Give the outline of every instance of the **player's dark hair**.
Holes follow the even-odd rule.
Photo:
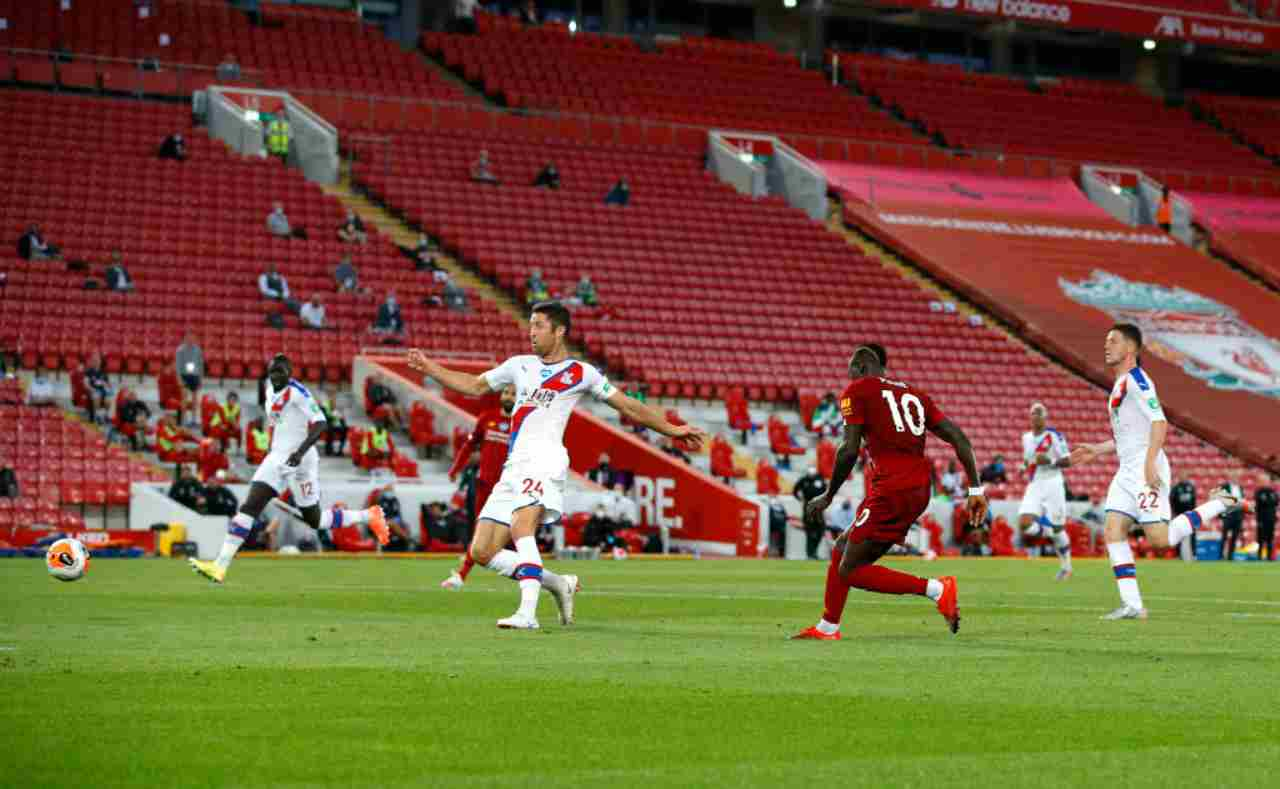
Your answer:
[[[544,301],[533,305],[531,312],[535,314],[542,314],[552,323],[553,327],[563,327],[565,331],[565,337],[569,335],[571,328],[571,318],[569,310],[558,301]]]
[[[1143,347],[1143,338],[1142,333],[1139,327],[1130,323],[1117,323],[1112,326],[1111,330],[1119,332],[1127,338],[1135,343],[1139,352]]]
[[[864,349],[870,350],[876,357],[880,366],[883,368],[887,367],[887,352],[883,345],[871,342],[859,344],[859,350]]]
[[[273,356],[268,365],[268,369],[277,365],[277,364],[281,364],[292,370],[291,362],[287,356],[283,353],[279,353]]]

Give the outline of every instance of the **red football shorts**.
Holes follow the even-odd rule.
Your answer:
[[[909,529],[926,509],[929,503],[931,491],[929,485],[919,488],[880,493],[873,491],[861,504],[856,513],[849,539],[852,543],[875,542],[901,543]]]

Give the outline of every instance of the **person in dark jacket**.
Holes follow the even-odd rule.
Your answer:
[[[806,474],[797,480],[794,487],[794,495],[801,502],[802,512],[807,506],[808,502],[824,494],[827,489],[827,481],[818,473],[816,468],[811,467]],[[817,549],[826,527],[825,523],[820,519],[813,519],[811,523],[807,518],[805,525],[806,539],[806,553],[810,559],[817,559]]]
[[[185,142],[183,136],[179,133],[175,133],[165,138],[160,147],[159,152],[159,158],[173,160],[181,162],[185,161],[187,157]]]
[[[618,181],[611,189],[605,197],[604,202],[607,205],[615,205],[624,207],[629,204],[630,194],[630,188],[625,178]]]
[[[561,184],[560,175],[554,163],[548,162],[536,177],[533,183],[533,187],[545,188],[554,190],[558,190]]]
[[[24,260],[55,260],[61,258],[61,253],[58,247],[48,243],[42,234],[38,225],[32,224],[28,229],[19,239],[17,243],[18,256]]]
[[[1271,473],[1268,483],[1259,487],[1255,494],[1255,513],[1260,560],[1274,561],[1274,536],[1277,511],[1278,496],[1275,487],[1278,475]]]

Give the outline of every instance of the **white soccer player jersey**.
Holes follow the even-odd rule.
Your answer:
[[[1153,382],[1141,367],[1135,367],[1119,378],[1113,387],[1108,406],[1121,471],[1142,472],[1150,442],[1150,431],[1152,423],[1167,420],[1158,400]]]
[[[1053,462],[1065,457],[1070,453],[1064,435],[1051,428],[1047,428],[1038,435],[1028,431],[1022,435],[1024,461],[1033,472],[1033,481],[1062,478],[1062,469],[1052,465],[1040,465],[1035,462],[1036,455],[1046,454]]]
[[[605,400],[616,391],[604,375],[591,365],[570,358],[553,364],[545,364],[535,355],[519,355],[482,374],[490,388],[496,392],[511,383],[517,388],[515,409],[512,418],[507,463],[530,462],[567,466],[568,454],[563,443],[563,436],[571,412],[582,395],[589,392],[598,399]]]
[[[266,385],[266,399],[270,425],[274,430],[271,446],[271,453],[292,454],[305,440],[313,423],[326,421],[323,412],[308,390],[298,381],[291,379],[283,390],[276,393],[269,380]]]

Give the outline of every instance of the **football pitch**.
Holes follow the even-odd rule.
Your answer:
[[[517,605],[516,585],[477,568],[463,593],[438,589],[451,563],[426,560],[239,560],[222,589],[198,580],[181,561],[98,560],[84,580],[66,585],[48,578],[39,560],[0,560],[0,786],[568,787],[1089,786],[1161,787],[1274,785],[1280,740],[1280,566],[1140,562],[1139,576],[1152,618],[1144,622],[1099,622],[1118,602],[1110,570],[1102,561],[1077,561],[1075,579],[1057,586],[1051,561],[985,560],[893,563],[912,572],[959,576],[962,629],[954,638],[927,600],[852,593],[842,643],[788,642],[783,637],[818,619],[824,564],[770,561],[648,561],[551,563],[584,579],[576,627],[560,628],[551,598],[543,594],[540,632],[498,632],[493,624]]]

